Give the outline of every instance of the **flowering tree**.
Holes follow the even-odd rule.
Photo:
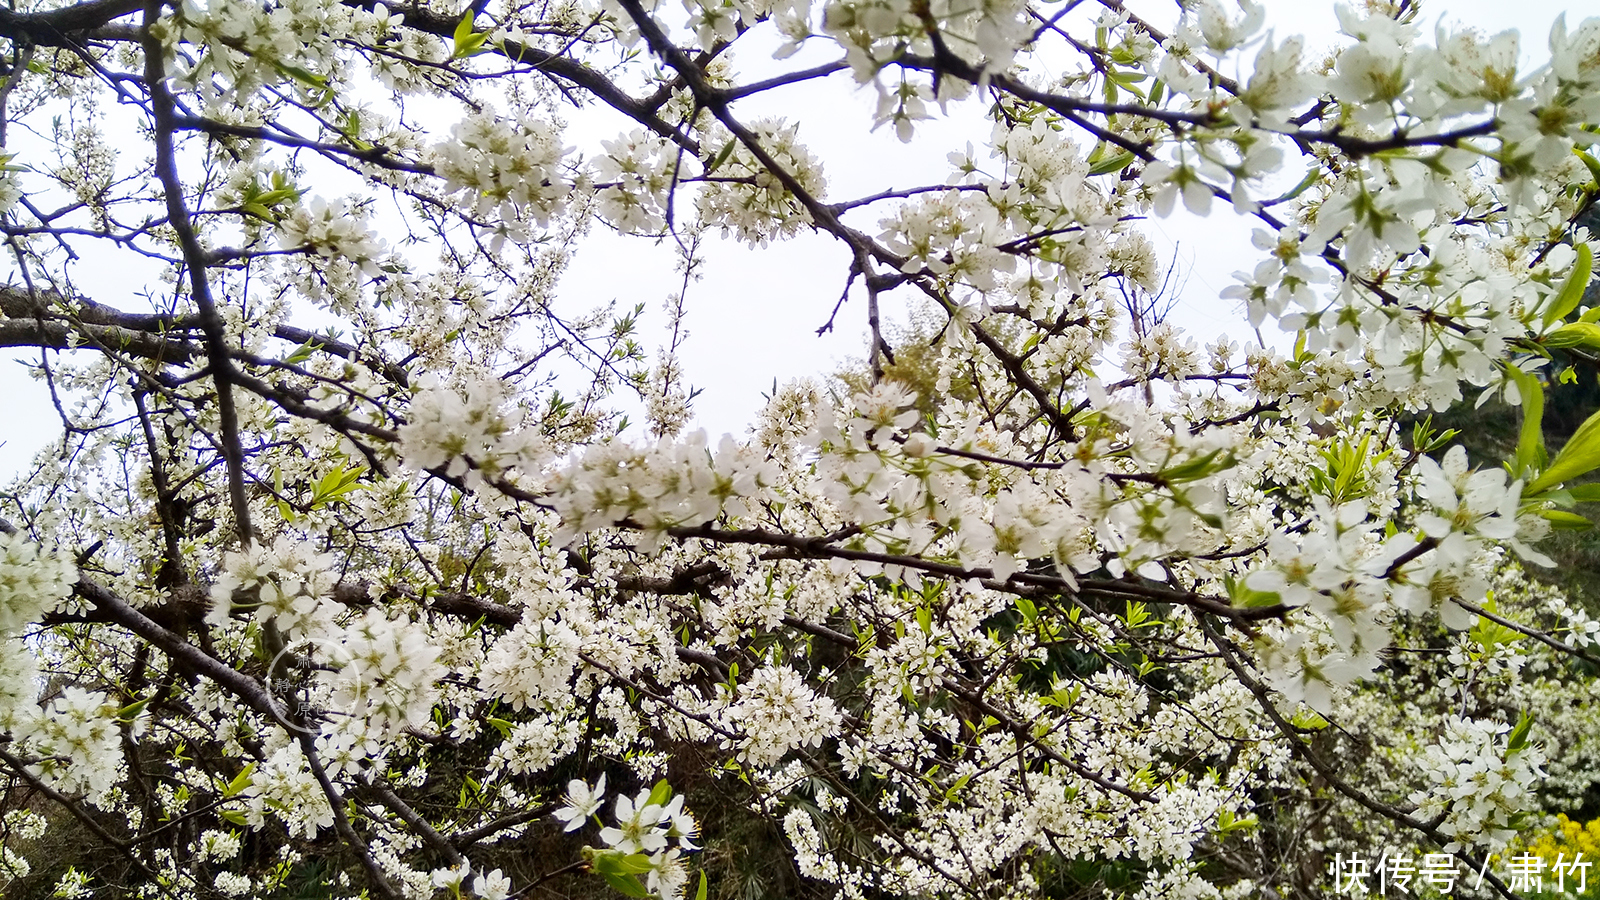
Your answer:
[[[1547,67],[1519,72],[1517,35],[1422,31],[1413,2],[1340,10],[1341,44],[1325,61],[1267,30],[1256,6],[1194,0],[1167,21],[1147,21],[1118,2],[550,2],[489,4],[87,0],[0,10],[4,230],[13,278],[0,292],[0,346],[29,348],[60,414],[61,436],[5,493],[0,542],[0,761],[7,896],[530,897],[575,891],[735,896],[741,864],[775,895],[1306,897],[1354,884],[1345,855],[1388,848],[1418,891],[1512,894],[1486,858],[1542,816],[1595,798],[1597,622],[1521,573],[1550,525],[1578,525],[1600,455],[1600,418],[1550,453],[1539,428],[1546,389],[1596,376],[1600,308],[1582,306],[1595,252],[1579,220],[1600,193],[1588,122],[1600,120],[1600,19],[1552,30]],[[572,248],[597,227],[677,246],[688,285],[710,239],[761,245],[815,230],[844,248],[837,317],[865,322],[870,369],[853,395],[807,381],[781,387],[745,436],[684,434],[689,399],[676,356],[687,299],[671,298],[672,340],[651,360],[627,311],[558,312],[553,301]],[[878,94],[876,120],[909,142],[938,105],[981,104],[994,124],[980,151],[954,149],[948,182],[834,198],[795,121],[751,118],[750,103],[832,77]],[[1253,218],[1256,254],[1229,292],[1257,330],[1291,338],[1200,346],[1170,325],[1118,312],[1161,278],[1140,219],[1172,212]],[[1509,459],[1473,465],[1424,415],[1492,394],[1522,407],[1521,439]],[[919,302],[940,318],[920,399],[898,379],[881,311]],[[611,141],[568,147],[561,122],[595,108],[630,120]],[[742,77],[729,49],[768,35],[781,74]],[[53,832],[77,836],[78,848],[28,867]],[[647,412],[648,442],[619,419],[636,400]]]

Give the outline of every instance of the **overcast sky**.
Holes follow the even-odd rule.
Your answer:
[[[699,421],[714,434],[741,431],[773,382],[833,369],[846,358],[863,355],[866,310],[861,299],[844,308],[834,334],[817,336],[841,290],[849,257],[834,239],[812,235],[757,251],[729,244],[713,248],[705,280],[691,290],[689,329],[693,333],[682,357],[691,383],[705,390],[695,405]],[[920,124],[915,142],[902,146],[887,129],[863,136],[876,101],[872,89],[858,90],[843,72],[827,81],[825,97],[808,85],[803,111],[800,137],[826,164],[831,199],[944,181],[949,171],[945,153],[983,142],[989,132],[980,103],[952,106],[950,119]],[[1206,342],[1225,332],[1241,344],[1248,336],[1238,305],[1218,298],[1235,271],[1252,267],[1259,253],[1249,243],[1256,224],[1218,203],[1203,221],[1178,210],[1170,219],[1140,223],[1166,259],[1177,259],[1182,290],[1172,320]],[[642,253],[635,241],[597,240],[583,250],[563,285],[566,297],[642,299],[656,312],[664,295],[676,289],[671,252]],[[1565,4],[1541,0],[1513,3],[1473,0],[1422,6],[1427,30],[1443,18],[1445,24],[1470,23],[1488,34],[1522,27],[1524,70],[1544,63],[1549,28]],[[1333,4],[1290,0],[1268,0],[1268,25],[1280,35],[1306,34],[1310,51],[1332,48],[1339,36]],[[1157,23],[1173,19],[1171,3],[1131,3]],[[763,61],[748,49],[737,60],[745,72]],[[767,97],[773,115],[800,97]],[[911,295],[904,291],[888,295],[886,310]],[[1291,161],[1291,185],[1304,170]],[[805,114],[825,103],[829,115]],[[628,259],[626,270],[619,270],[617,259]],[[1575,25],[1581,13],[1568,13]]]
[[[841,290],[849,258],[835,240],[810,234],[759,250],[722,240],[709,249],[704,279],[691,288],[688,299],[690,338],[681,355],[690,384],[704,391],[696,403],[697,421],[713,433],[742,433],[772,382],[833,370],[862,352],[865,312],[861,299],[844,307],[833,334],[817,336]],[[741,116],[786,115],[803,123],[799,137],[825,164],[830,200],[865,195],[879,190],[943,182],[949,170],[944,155],[971,142],[980,148],[990,131],[978,102],[951,107],[949,118],[922,123],[912,145],[901,145],[887,129],[865,135],[877,99],[871,89],[859,90],[843,72],[818,85],[772,93],[738,108]],[[1256,255],[1248,240],[1252,225],[1219,204],[1209,219],[1197,220],[1180,212],[1168,220],[1149,220],[1144,227],[1167,259],[1176,258],[1184,278],[1173,320],[1206,342],[1225,332],[1239,343],[1248,335],[1237,306],[1217,298],[1235,270],[1252,266]],[[674,252],[638,239],[619,239],[597,224],[562,281],[561,307],[574,312],[603,301],[645,302],[651,323],[660,326],[662,301],[680,285]],[[34,452],[59,435],[60,425],[45,390],[14,359],[27,355],[15,349],[0,352],[0,482],[18,470]],[[1490,33],[1522,28],[1524,69],[1543,63],[1549,27],[1566,4],[1542,0],[1515,3],[1457,0],[1423,5],[1424,22],[1467,23]],[[1334,46],[1337,28],[1331,3],[1268,0],[1268,24],[1280,35],[1305,34],[1312,49]],[[618,117],[600,114],[573,121],[566,142],[585,149],[629,126]],[[135,309],[141,302],[127,294],[130,273],[114,265],[98,286],[109,292],[96,300]],[[759,77],[771,64],[760,49],[741,40],[735,62],[743,80]],[[1132,3],[1158,23],[1172,19],[1172,4]],[[1568,13],[1575,25],[1583,12]]]

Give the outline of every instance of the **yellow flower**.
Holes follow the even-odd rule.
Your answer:
[[[1559,814],[1554,826],[1547,830],[1529,835],[1495,858],[1494,866],[1502,866],[1504,861],[1525,854],[1541,858],[1547,867],[1544,885],[1553,893],[1555,881],[1554,867],[1557,860],[1563,860],[1564,864],[1579,862],[1596,863],[1587,870],[1568,871],[1564,896],[1578,900],[1600,900],[1600,818],[1583,824],[1573,821],[1564,814]],[[1583,883],[1585,888],[1581,894],[1576,891],[1579,883]],[[1582,879],[1580,872],[1588,877]]]

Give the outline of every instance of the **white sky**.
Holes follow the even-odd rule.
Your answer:
[[[698,422],[713,434],[742,431],[773,382],[832,370],[845,359],[864,355],[865,300],[853,299],[841,313],[833,334],[817,337],[842,288],[848,257],[836,240],[812,235],[757,251],[729,242],[712,249],[706,279],[690,291],[688,327],[692,335],[682,355],[689,382],[704,390],[695,407]],[[946,154],[971,142],[981,149],[990,129],[979,104],[952,105],[949,119],[920,123],[912,145],[902,145],[886,128],[865,136],[877,100],[871,88],[857,90],[848,74],[840,73],[826,81],[826,97],[812,85],[791,94],[806,101],[804,108],[784,111],[782,93],[769,98],[772,114],[801,118],[800,138],[826,165],[830,200],[866,195],[880,190],[941,183],[949,173]],[[1170,320],[1194,333],[1203,344],[1226,332],[1239,344],[1253,339],[1236,304],[1218,299],[1221,290],[1233,283],[1232,272],[1252,267],[1260,254],[1250,245],[1250,233],[1259,224],[1215,203],[1211,217],[1197,220],[1180,206],[1171,218],[1140,223],[1166,260],[1179,260],[1180,300]],[[592,242],[580,254],[564,282],[564,295],[644,300],[655,313],[666,295],[677,289],[671,252],[642,253],[637,242],[612,239]],[[1524,69],[1543,63],[1548,29],[1565,5],[1551,0],[1512,3],[1472,0],[1423,5],[1425,23],[1470,23],[1488,34],[1522,26]],[[1279,34],[1307,34],[1309,55],[1336,45],[1338,27],[1332,3],[1266,0],[1268,25]],[[1175,17],[1171,3],[1130,3],[1157,24]],[[735,60],[740,71],[759,75],[757,54],[746,48]],[[912,294],[904,290],[885,298],[886,314]],[[1291,185],[1305,169],[1292,161],[1287,164]],[[856,219],[858,228],[876,223]]]
[[[754,251],[728,240],[710,247],[704,279],[691,287],[687,302],[690,337],[680,354],[689,383],[703,390],[695,405],[697,424],[714,433],[742,433],[773,383],[834,370],[864,349],[865,307],[858,297],[844,307],[830,335],[816,336],[840,295],[849,257],[831,238],[808,234]],[[877,98],[870,87],[858,90],[846,72],[817,85],[779,90],[737,107],[742,117],[781,115],[802,121],[799,138],[824,162],[830,200],[852,198],[881,190],[941,183],[949,172],[946,154],[971,142],[981,148],[990,131],[977,102],[951,106],[949,117],[920,124],[913,144],[901,145],[887,128],[867,135]],[[1219,204],[1205,220],[1177,211],[1170,220],[1148,220],[1143,226],[1166,260],[1176,256],[1185,279],[1172,320],[1205,342],[1224,332],[1244,344],[1247,328],[1235,305],[1217,298],[1234,271],[1252,266],[1257,254],[1248,241],[1253,225]],[[635,238],[619,239],[597,223],[561,282],[562,308],[575,312],[612,299],[622,306],[645,302],[649,321],[660,327],[664,299],[680,287],[674,250]],[[59,435],[60,425],[46,392],[14,359],[28,355],[13,348],[0,356],[0,483],[19,470],[34,453]],[[1424,22],[1468,23],[1488,33],[1523,28],[1524,69],[1543,62],[1548,28],[1566,4],[1549,0],[1510,3],[1485,0],[1424,4]],[[1337,28],[1331,3],[1266,0],[1268,23],[1279,35],[1305,34],[1311,50],[1334,46]],[[587,149],[631,126],[618,116],[599,114],[573,122],[565,142]],[[78,272],[83,289],[108,291],[94,299],[130,309],[143,305],[128,294],[129,272],[111,265],[98,279]],[[735,61],[741,80],[758,78],[773,65],[748,39],[741,41]],[[1171,3],[1131,2],[1154,22],[1165,23],[1175,16]],[[897,293],[887,297],[885,313],[895,317]],[[785,69],[809,61],[804,55],[783,62]],[[869,229],[875,222],[859,218],[853,224]],[[1583,13],[1575,9],[1569,16],[1575,25]]]

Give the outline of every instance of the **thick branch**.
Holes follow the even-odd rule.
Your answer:
[[[699,153],[698,143],[663,120],[646,104],[629,95],[600,73],[572,59],[510,40],[489,49],[516,63],[528,65],[548,77],[576,85],[611,107],[692,153]],[[460,19],[420,5],[409,5],[389,8],[404,15],[405,26],[446,39],[451,39]],[[371,9],[375,0],[345,0],[349,5]]]
[[[0,284],[0,335],[0,346],[35,346],[61,350],[101,348],[134,357],[182,365],[205,355],[204,348],[190,339],[201,328],[198,317],[191,315],[127,312],[83,297],[66,297],[51,291],[37,291],[37,299],[23,287]],[[409,376],[404,368],[348,343],[292,325],[279,324],[273,333],[278,339],[365,366],[398,386],[409,386]],[[44,327],[29,338],[27,324],[37,326],[42,319]]]
[[[40,321],[36,319],[0,319],[0,347],[34,347],[57,350],[99,349],[164,363],[188,363],[204,351],[198,344],[179,338],[168,338],[112,326],[84,325],[75,327],[59,321]]]
[[[201,245],[184,201],[183,184],[178,172],[174,142],[177,115],[175,101],[165,81],[164,47],[152,30],[163,10],[162,0],[147,0],[144,7],[144,32],[145,76],[149,93],[155,151],[155,171],[162,187],[170,225],[175,233],[187,266],[191,294],[198,310],[206,352],[217,391],[221,449],[226,460],[228,488],[238,536],[245,545],[252,541],[252,529],[244,476],[244,458],[237,411],[232,393],[230,377],[233,367],[229,357],[226,330],[211,293],[207,270],[207,253]]]
[[[90,2],[39,12],[19,14],[9,7],[0,7],[0,37],[47,47],[78,47],[82,34],[140,10],[144,5],[142,0],[90,0]]]

